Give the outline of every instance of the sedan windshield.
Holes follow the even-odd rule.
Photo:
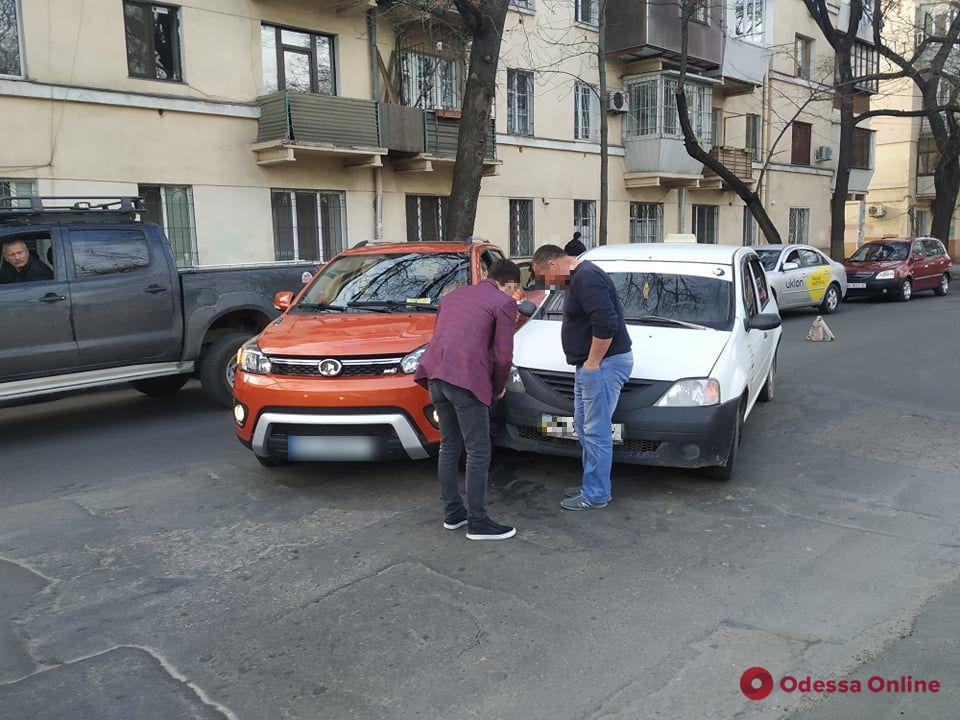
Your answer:
[[[623,306],[626,322],[630,324],[647,324],[667,327],[706,328],[729,330],[732,326],[734,315],[734,298],[733,283],[724,279],[700,276],[649,272],[621,273],[614,272],[609,274]],[[558,321],[562,317],[566,291],[562,289],[551,293],[540,318]]]
[[[755,248],[755,250],[765,271],[771,271],[775,270],[778,259],[781,253],[781,249],[759,248]]]
[[[335,260],[323,269],[296,306],[305,310],[328,310],[345,311],[349,309],[379,312],[422,310],[435,310],[440,299],[452,290],[470,283],[469,257],[466,253],[429,253],[363,254],[347,255]]]
[[[910,242],[883,243],[872,243],[861,246],[849,259],[854,262],[873,262],[902,261],[907,259],[909,255]]]

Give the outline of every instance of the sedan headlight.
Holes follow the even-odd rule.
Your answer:
[[[894,279],[896,275],[895,270],[891,269],[889,270],[885,270],[880,272],[876,275],[876,279],[881,280],[890,279]]]
[[[511,369],[505,384],[505,389],[508,391],[521,393],[525,392],[525,388],[518,370],[514,365]]]
[[[420,359],[427,348],[426,344],[402,358],[400,365],[402,372],[406,374],[412,374],[416,372]]]
[[[660,399],[656,404],[657,407],[699,407],[717,405],[720,401],[720,387],[718,381],[712,378],[690,379],[677,381]]]
[[[237,364],[238,368],[247,373],[264,375],[271,372],[271,363],[268,357],[259,349],[254,341],[250,341],[241,346],[237,355]]]

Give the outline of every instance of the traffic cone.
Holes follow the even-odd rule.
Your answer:
[[[818,315],[812,324],[810,329],[806,337],[807,340],[815,342],[827,342],[836,340],[836,337],[827,325],[821,316]]]

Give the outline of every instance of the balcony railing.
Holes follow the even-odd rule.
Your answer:
[[[751,153],[745,149],[741,148],[715,146],[710,149],[709,154],[714,158],[718,160],[742,181],[749,184],[753,182],[753,159]],[[703,174],[704,178],[713,178],[718,177],[710,168],[704,167]]]
[[[374,101],[318,94],[284,91],[260,98],[261,113],[258,136],[258,143],[281,140],[346,149],[365,149],[381,147],[377,106]]]
[[[443,156],[455,156],[457,151],[460,120],[456,119],[438,117],[437,111],[426,111],[424,115],[425,123],[425,152],[432,155]],[[495,130],[495,124],[492,120],[488,130],[485,154],[485,160],[493,160],[495,156],[496,137]]]

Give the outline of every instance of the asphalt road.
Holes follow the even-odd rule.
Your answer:
[[[960,708],[960,662],[956,619],[960,610],[960,392],[960,298],[917,297],[911,303],[848,303],[830,321],[837,343],[804,342],[811,314],[787,316],[776,399],[749,418],[734,480],[723,485],[692,473],[621,466],[614,470],[614,502],[605,512],[569,514],[559,510],[560,490],[578,479],[575,460],[506,454],[495,459],[491,515],[520,528],[518,539],[502,543],[472,543],[443,529],[431,463],[263,468],[233,439],[230,412],[210,408],[192,385],[175,398],[158,402],[124,389],[0,411],[0,715],[3,720],[114,720],[382,718],[624,718],[949,718]],[[784,692],[778,682],[785,676],[868,680],[872,676],[939,679],[941,692],[921,694]],[[752,665],[768,668],[777,686],[765,700],[749,701],[739,690],[740,673]]]

